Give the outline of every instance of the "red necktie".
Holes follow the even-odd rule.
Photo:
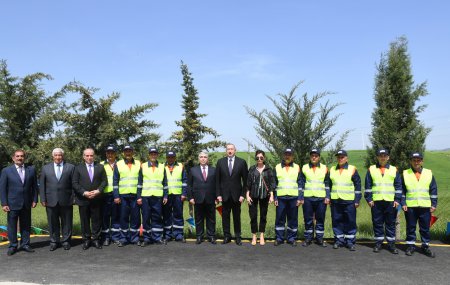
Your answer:
[[[203,166],[203,171],[202,172],[204,180],[205,182],[207,180],[206,169],[205,171],[205,166]]]

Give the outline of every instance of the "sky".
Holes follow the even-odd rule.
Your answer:
[[[298,97],[306,92],[311,95],[324,91],[334,92],[329,98],[332,103],[343,102],[336,112],[342,114],[333,131],[340,133],[346,130],[352,130],[346,142],[346,149],[364,149],[369,143],[368,136],[371,131],[371,115],[375,106],[373,95],[376,66],[381,56],[398,37],[406,35],[415,83],[427,82],[428,95],[418,103],[429,105],[419,118],[432,130],[425,144],[428,150],[436,150],[450,147],[450,122],[448,90],[450,59],[450,1],[389,0],[371,1],[269,1],[261,0],[195,1],[117,1],[27,1],[18,0],[2,2],[2,19],[3,27],[0,39],[0,59],[6,59],[12,75],[22,77],[33,72],[46,72],[55,79],[42,85],[51,94],[72,80],[78,80],[87,86],[100,88],[97,99],[116,91],[122,95],[113,108],[119,112],[134,105],[152,102],[160,105],[146,116],[161,125],[156,131],[166,140],[177,128],[174,121],[182,119],[181,98],[183,93],[180,61],[187,63],[200,99],[199,112],[207,114],[202,123],[219,131],[222,140],[236,144],[238,150],[247,151],[246,139],[261,146],[254,129],[256,122],[248,116],[244,106],[260,111],[265,108],[274,110],[267,96],[288,93],[295,84],[304,81],[297,92]]]

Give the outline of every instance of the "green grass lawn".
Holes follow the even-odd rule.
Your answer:
[[[438,185],[438,207],[435,213],[439,220],[431,227],[432,240],[450,240],[446,235],[447,222],[450,222],[450,196],[449,192],[450,182],[450,175],[448,171],[450,168],[450,152],[425,152],[425,158],[424,167],[432,169]],[[371,239],[373,235],[370,209],[363,199],[361,205],[357,211],[358,239]],[[349,162],[357,167],[359,173],[363,181],[366,173],[364,162],[365,151],[349,151]],[[44,229],[48,229],[45,210],[40,204],[32,211],[32,225]],[[248,204],[244,202],[242,208],[241,220],[242,224],[242,238],[251,238],[250,221],[248,211]],[[274,228],[275,218],[275,207],[271,205],[268,213],[266,235],[269,238],[273,238],[275,234]],[[327,209],[327,214],[325,226],[325,238],[332,238],[333,236],[331,225],[330,209]],[[74,205],[74,234],[80,234],[80,229],[78,207]],[[299,208],[299,228],[298,237],[302,239],[304,228],[302,208]],[[401,238],[405,239],[405,223],[404,214],[401,212]],[[217,233],[220,238],[222,235],[222,230],[221,217],[217,213]],[[6,212],[0,215],[0,225],[6,225]],[[189,217],[187,201],[184,205],[184,215],[185,219]],[[187,223],[185,223],[185,231],[189,236],[194,237],[189,232]],[[247,153],[237,153],[241,157],[247,160]]]

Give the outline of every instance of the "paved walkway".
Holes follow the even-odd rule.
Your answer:
[[[315,244],[307,248],[299,246],[294,248],[289,245],[274,246],[270,241],[264,246],[251,246],[247,241],[241,248],[233,243],[212,245],[206,242],[197,246],[192,240],[185,244],[172,242],[167,245],[152,245],[145,248],[129,245],[122,248],[113,245],[100,250],[93,248],[83,251],[79,239],[74,240],[74,245],[69,252],[59,248],[53,252],[49,251],[47,237],[34,237],[31,242],[36,253],[28,253],[21,251],[10,257],[6,256],[6,245],[0,246],[0,282],[25,282],[43,284],[174,284],[196,283],[205,284],[273,284],[277,283],[288,284],[448,284],[450,277],[450,249],[448,245],[436,245],[432,248],[437,256],[433,259],[416,252],[411,258],[404,254],[405,245],[398,246],[401,250],[399,255],[392,255],[386,249],[377,254],[372,252],[373,243],[358,243],[356,252],[351,252],[346,249],[321,248]]]

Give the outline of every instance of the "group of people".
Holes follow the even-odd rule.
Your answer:
[[[241,205],[246,199],[248,203],[252,236],[251,245],[257,244],[264,245],[268,206],[271,202],[276,206],[275,237],[274,245],[278,246],[286,242],[293,246],[297,246],[298,216],[298,207],[302,206],[305,226],[303,246],[308,248],[314,241],[322,247],[328,246],[324,240],[324,223],[327,206],[330,205],[334,238],[333,249],[346,247],[351,251],[356,251],[356,213],[362,197],[361,179],[355,166],[349,164],[347,152],[339,149],[336,154],[337,164],[329,168],[320,162],[320,149],[310,150],[310,162],[300,167],[294,160],[293,150],[289,147],[284,150],[282,161],[273,169],[265,163],[266,157],[264,151],[258,150],[255,154],[256,163],[248,169],[246,161],[236,156],[236,147],[232,144],[226,144],[226,157],[219,159],[215,167],[210,165],[208,152],[203,151],[198,154],[199,164],[187,172],[182,163],[177,162],[175,151],[166,151],[166,163],[158,162],[159,153],[156,147],[149,147],[148,161],[142,163],[134,157],[134,149],[130,144],[123,147],[123,159],[117,160],[117,148],[111,145],[106,148],[106,161],[96,164],[94,149],[88,148],[83,151],[83,162],[76,166],[64,161],[64,151],[60,148],[55,148],[52,153],[53,161],[43,167],[39,178],[33,166],[24,166],[25,150],[15,150],[12,157],[14,164],[3,169],[0,179],[0,194],[2,209],[7,213],[9,245],[7,255],[13,255],[20,249],[29,252],[34,251],[30,245],[31,209],[37,205],[39,192],[41,204],[46,207],[50,236],[50,252],[61,246],[66,250],[70,250],[73,221],[73,201],[78,205],[84,251],[92,246],[99,249],[112,243],[120,247],[131,244],[144,247],[150,244],[165,244],[170,241],[186,242],[184,235],[183,202],[187,200],[194,207],[196,235],[196,244],[201,244],[205,239],[216,245],[216,204],[222,203],[223,245],[231,242],[231,213],[233,217],[234,237],[236,245],[242,245],[241,230]],[[377,154],[377,163],[369,167],[366,175],[364,196],[371,209],[375,241],[374,252],[379,252],[386,238],[390,253],[397,254],[395,231],[397,209],[400,205],[405,213],[407,226],[406,255],[411,255],[415,252],[416,226],[419,222],[423,254],[435,257],[429,246],[431,213],[437,208],[437,185],[431,170],[423,168],[423,155],[417,151],[410,155],[410,167],[400,174],[397,168],[389,164],[389,153],[387,149],[378,149]],[[19,222],[21,237],[20,248],[17,237],[17,226]],[[258,207],[260,219],[258,224]],[[141,223],[143,229],[140,237]]]

